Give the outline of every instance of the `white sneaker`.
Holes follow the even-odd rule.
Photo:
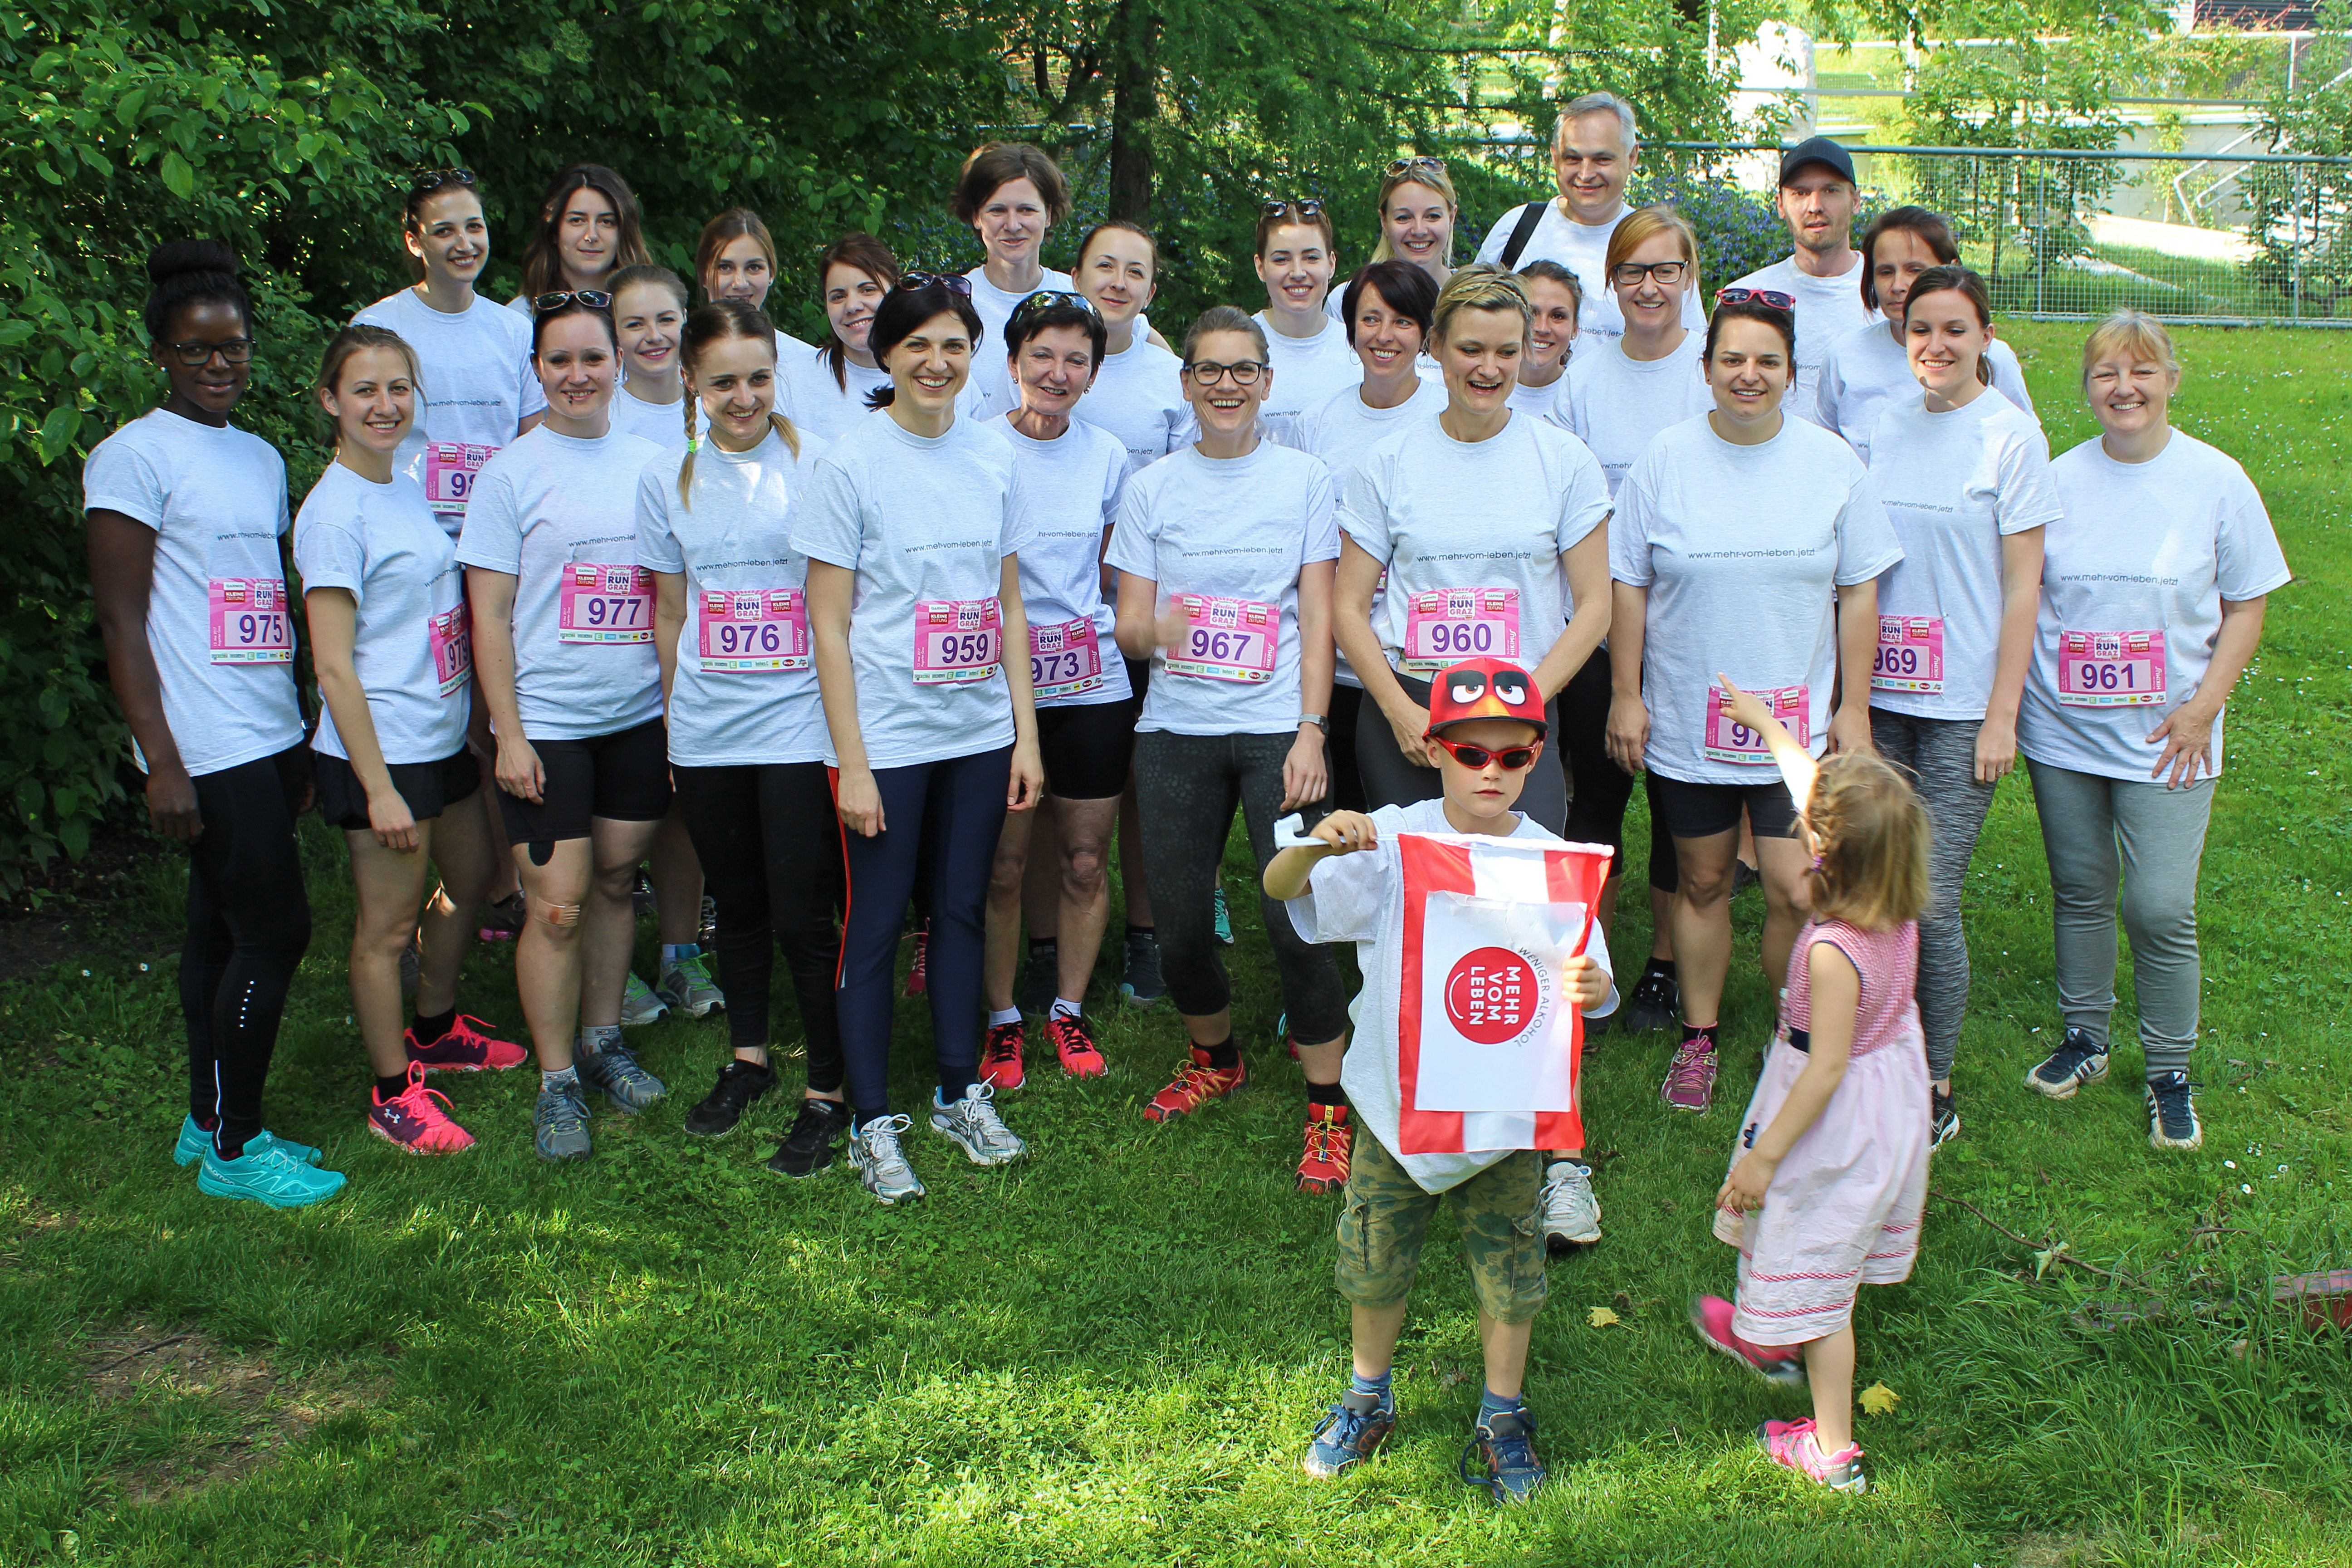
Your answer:
[[[1018,1159],[1025,1151],[1025,1143],[1010,1131],[992,1106],[993,1088],[982,1082],[968,1086],[963,1098],[951,1106],[941,1107],[935,1100],[930,1115],[930,1125],[961,1146],[973,1163],[983,1165],[1002,1165]]]
[[[1600,1206],[1591,1189],[1589,1167],[1561,1159],[1548,1165],[1541,1197],[1546,1250],[1555,1256],[1564,1253],[1570,1246],[1593,1244],[1601,1240]]]
[[[925,1195],[926,1190],[903,1155],[899,1137],[912,1126],[909,1117],[891,1114],[867,1122],[851,1134],[850,1148],[852,1164],[862,1184],[885,1205]]]

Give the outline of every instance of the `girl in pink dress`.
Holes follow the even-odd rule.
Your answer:
[[[1815,858],[1809,876],[1811,919],[1797,939],[1774,1039],[1716,1205],[1715,1235],[1738,1249],[1736,1302],[1703,1296],[1693,1300],[1690,1319],[1702,1342],[1780,1384],[1811,1384],[1812,1418],[1763,1424],[1757,1438],[1772,1461],[1839,1490],[1865,1491],[1863,1455],[1853,1436],[1852,1389],[1856,1353],[1852,1319],[1858,1286],[1906,1279],[1916,1250],[1929,1154],[1929,1079],[1914,992],[1918,913],[1927,901],[1929,821],[1911,785],[1874,753],[1834,753],[1817,765],[1779,726],[1763,702],[1725,681],[1731,720],[1763,735],[1794,797],[1805,804],[1800,821]]]

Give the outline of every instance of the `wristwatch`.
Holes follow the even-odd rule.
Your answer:
[[[1298,716],[1297,722],[1300,724],[1313,723],[1328,736],[1329,730],[1329,722],[1327,715],[1313,713],[1303,713]]]

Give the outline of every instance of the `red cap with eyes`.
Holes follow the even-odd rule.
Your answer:
[[[1467,660],[1441,670],[1432,681],[1429,704],[1430,721],[1427,733],[1433,734],[1451,724],[1477,720],[1513,720],[1532,725],[1539,738],[1548,731],[1544,703],[1530,676],[1519,667],[1504,660],[1484,658]]]

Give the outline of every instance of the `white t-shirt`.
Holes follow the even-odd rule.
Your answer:
[[[1832,278],[1817,278],[1800,269],[1792,255],[1738,279],[1731,287],[1777,290],[1794,296],[1796,331],[1795,375],[1782,403],[1782,412],[1820,424],[1819,383],[1833,343],[1859,328],[1885,320],[1880,313],[1863,305],[1860,293],[1863,263],[1855,252],[1847,270]]]
[[[404,474],[379,486],[341,463],[330,463],[297,515],[292,547],[303,593],[320,588],[347,589],[358,603],[353,662],[386,764],[434,763],[460,751],[469,713],[471,675],[451,671],[457,681],[446,692],[436,649],[451,640],[448,616],[465,603],[463,577],[453,543],[436,521],[420,489]],[[349,757],[331,710],[323,703],[311,746],[321,755]]]
[[[1878,611],[1882,618],[1941,620],[1943,689],[1939,694],[1873,687],[1873,707],[1923,718],[1977,721],[1986,716],[1994,678],[2004,595],[2000,539],[2059,521],[2062,510],[2049,471],[2046,438],[2032,417],[1988,388],[1959,409],[1929,414],[1922,398],[1884,411],[1872,437],[1871,479],[1903,551],[1903,559],[1880,581]]]
[[[1350,539],[1388,569],[1388,585],[1372,626],[1393,667],[1411,660],[1428,665],[1407,672],[1423,679],[1465,656],[1504,658],[1532,672],[1563,632],[1570,615],[1560,556],[1609,521],[1612,505],[1601,469],[1580,440],[1554,426],[1514,416],[1494,437],[1475,444],[1455,440],[1433,415],[1413,421],[1372,448],[1349,476],[1340,510],[1341,525]],[[1515,590],[1517,596],[1517,654],[1485,618],[1469,628],[1493,641],[1432,656],[1406,651],[1415,595],[1440,589]]]
[[[1014,429],[1006,416],[986,425],[1005,441],[1014,455],[1022,533],[1030,541],[1020,552],[1019,568],[1024,608],[1033,636],[1083,619],[1094,627],[1100,685],[1068,696],[1037,699],[1037,708],[1071,707],[1128,700],[1132,692],[1114,637],[1115,610],[1102,596],[1100,562],[1128,467],[1128,452],[1110,432],[1074,418],[1060,437],[1039,441]],[[1048,671],[1046,684],[1080,678],[1074,664]]]
[[[2053,460],[2050,468],[2064,515],[2045,531],[2045,560],[2034,655],[2020,710],[2019,748],[2036,762],[2105,777],[2147,782],[2163,747],[2146,739],[2164,717],[2195,693],[2210,665],[2223,604],[2261,598],[2292,579],[2259,492],[2235,459],[2176,428],[2157,458],[2137,465],[2116,462],[2095,437]],[[2159,631],[2166,652],[2165,697],[2159,704],[2079,707],[2058,701],[2061,634]],[[2211,738],[2214,770],[2223,764],[2223,717],[2217,714]]]
[[[1360,385],[1342,389],[1307,414],[1300,426],[1302,448],[1323,459],[1331,471],[1335,493],[1343,495],[1349,476],[1357,465],[1376,445],[1402,427],[1403,423],[1417,416],[1433,417],[1448,405],[1443,381],[1422,377],[1407,402],[1393,408],[1375,409],[1363,403]],[[1360,689],[1362,684],[1343,650],[1338,650],[1334,679],[1341,685]],[[1376,588],[1372,614],[1374,626],[1379,626],[1384,589]]]
[[[682,404],[684,400],[665,405],[646,402],[630,394],[625,382],[615,389],[611,405],[610,416],[613,429],[648,440],[667,452],[683,452],[687,441]],[[698,411],[698,428],[704,422]]]
[[[595,739],[659,718],[661,698],[650,586],[642,592],[591,592],[580,602],[573,636],[613,636],[614,641],[565,641],[562,634],[562,598],[566,585],[581,586],[572,568],[602,565],[606,588],[631,587],[636,567],[635,506],[639,475],[661,452],[650,441],[616,432],[591,440],[563,436],[540,426],[516,440],[482,468],[457,548],[461,563],[517,577],[511,620],[518,707],[526,739]],[[616,640],[642,629],[643,640]]]
[[[984,265],[964,274],[971,285],[971,300],[983,324],[983,335],[974,348],[971,379],[979,398],[979,411],[982,419],[999,416],[1016,405],[1018,398],[1011,378],[1003,332],[1010,317],[1023,300],[1038,291],[1074,291],[1074,283],[1068,274],[1043,268],[1038,282],[1015,293],[1000,289],[987,279]]]
[[[1402,833],[1454,834],[1440,799],[1385,806],[1370,814],[1378,837],[1373,849],[1321,859],[1311,869],[1306,892],[1284,905],[1301,939],[1314,944],[1354,941],[1363,984],[1349,1005],[1353,1030],[1341,1079],[1360,1124],[1375,1137],[1424,1191],[1440,1194],[1514,1154],[1513,1150],[1481,1150],[1453,1153],[1405,1154],[1399,1152],[1402,1103],[1400,1047],[1405,916],[1402,857],[1396,836]],[[1510,837],[1521,842],[1563,843],[1530,816],[1521,814]],[[1594,921],[1584,950],[1606,973],[1614,974],[1605,934]],[[1599,1009],[1586,1014],[1587,1020],[1608,1016],[1618,1005],[1614,989]]]
[[[866,402],[871,393],[892,384],[888,372],[879,366],[865,367],[844,357],[844,380],[837,382],[822,349],[811,348],[780,357],[778,408],[802,431],[828,442],[836,441],[874,412]],[[957,401],[957,419],[983,420],[976,366]]]
[[[164,717],[188,774],[200,777],[281,752],[299,742],[304,732],[289,655],[284,662],[212,662],[211,583],[230,584],[224,595],[251,594],[245,584],[257,581],[276,584],[277,610],[253,604],[258,619],[281,615],[289,651],[293,610],[285,598],[284,569],[278,541],[289,526],[285,464],[273,446],[245,430],[200,424],[159,407],[118,429],[91,451],[83,467],[84,508],[118,511],[157,531],[145,627],[159,679]],[[224,651],[235,652],[240,614],[232,608],[225,620]],[[134,759],[143,772],[149,765],[134,743]]]
[[[1250,681],[1169,668],[1167,650],[1156,649],[1138,730],[1208,736],[1293,733],[1302,712],[1298,584],[1303,565],[1336,560],[1339,552],[1331,477],[1323,461],[1264,439],[1246,457],[1212,459],[1189,445],[1128,479],[1107,559],[1115,569],[1153,581],[1162,600],[1191,595],[1274,608],[1277,629],[1272,669],[1264,680]],[[1204,611],[1203,626],[1218,626],[1225,618],[1214,608]],[[1246,626],[1254,617],[1244,609],[1233,616]]]
[[[1522,384],[1515,385],[1507,404],[1514,412],[1569,430],[1567,396],[1570,382],[1570,374],[1564,369],[1562,374],[1545,386],[1534,387]],[[1443,384],[1441,375],[1437,380],[1442,391]]]
[[[1717,671],[1759,695],[1801,685],[1809,688],[1810,750],[1824,752],[1837,664],[1835,588],[1874,580],[1903,554],[1863,465],[1843,441],[1813,425],[1786,417],[1775,438],[1754,447],[1722,440],[1704,416],[1664,430],[1636,462],[1621,489],[1610,541],[1614,580],[1648,589],[1642,683],[1651,722],[1644,764],[1666,778],[1689,783],[1756,785],[1779,778],[1765,752],[1755,765],[1709,758],[1703,741]]]
[[[1578,278],[1581,290],[1579,347],[1581,352],[1623,335],[1623,318],[1605,275],[1605,254],[1615,227],[1632,209],[1621,205],[1615,216],[1601,225],[1586,225],[1569,217],[1557,199],[1546,204],[1543,216],[1514,265],[1522,268],[1531,260],[1545,259],[1559,263]],[[1486,234],[1474,259],[1500,267],[1502,253],[1526,206],[1507,211]],[[1686,290],[1683,323],[1704,333],[1707,321],[1696,288]]]
[[[1267,340],[1267,362],[1273,367],[1267,396],[1260,411],[1265,435],[1283,445],[1304,450],[1303,423],[1307,415],[1342,390],[1360,384],[1362,371],[1340,323],[1323,317],[1321,330],[1310,338],[1287,338],[1276,331],[1265,310],[1255,316]]]
[[[1127,351],[1107,353],[1091,384],[1074,408],[1075,417],[1106,429],[1123,444],[1130,473],[1197,437],[1198,427],[1190,404],[1185,401],[1181,386],[1181,361],[1179,355],[1152,342],[1139,330]]]
[[[396,468],[423,487],[444,530],[455,538],[462,524],[467,506],[456,494],[433,495],[426,462],[427,443],[458,443],[497,450],[514,440],[520,421],[547,409],[544,393],[531,363],[532,324],[527,305],[521,315],[477,294],[465,312],[444,312],[431,308],[411,287],[360,310],[353,322],[385,327],[398,333],[416,353],[421,370],[420,408],[415,426],[396,454]],[[474,469],[469,481],[478,484],[479,469]]]
[[[1624,354],[1622,337],[1582,352],[1573,361],[1565,405],[1568,427],[1587,444],[1600,462],[1613,499],[1635,462],[1661,431],[1706,413],[1715,404],[1701,371],[1705,344],[1703,330],[1687,331],[1677,349],[1657,361],[1636,361]]]
[[[824,758],[825,727],[803,596],[796,645],[789,618],[777,628],[776,656],[799,664],[790,668],[707,668],[701,652],[709,595],[805,591],[807,560],[792,544],[793,510],[827,443],[802,431],[798,457],[772,428],[758,446],[744,453],[730,453],[706,439],[696,452],[691,509],[681,502],[677,485],[684,452],[666,452],[645,467],[635,494],[635,560],[649,572],[684,574],[687,604],[667,712],[668,755],[674,764],[705,767],[813,763]],[[728,601],[719,624],[761,625],[736,620]],[[730,644],[714,637],[718,658],[726,658]]]
[[[982,422],[958,418],[937,438],[916,436],[886,415],[862,422],[826,451],[793,514],[793,545],[806,556],[855,572],[850,633],[859,723],[869,767],[877,770],[975,754],[1013,744],[1014,729],[1010,687],[1000,665],[987,679],[927,685],[915,680],[919,605],[998,604],[1003,557],[1016,555],[1028,542],[1012,449]],[[824,761],[839,763],[827,734]],[[943,607],[952,623],[967,618]]]
[[[1880,415],[1894,403],[1922,403],[1924,392],[1910,367],[1903,347],[1896,342],[1884,320],[1853,330],[1832,344],[1819,376],[1814,421],[1845,437],[1867,464],[1870,459],[1870,437]],[[2015,351],[1997,337],[1990,343],[1985,357],[1993,369],[1992,388],[2031,417],[2036,415]]]

